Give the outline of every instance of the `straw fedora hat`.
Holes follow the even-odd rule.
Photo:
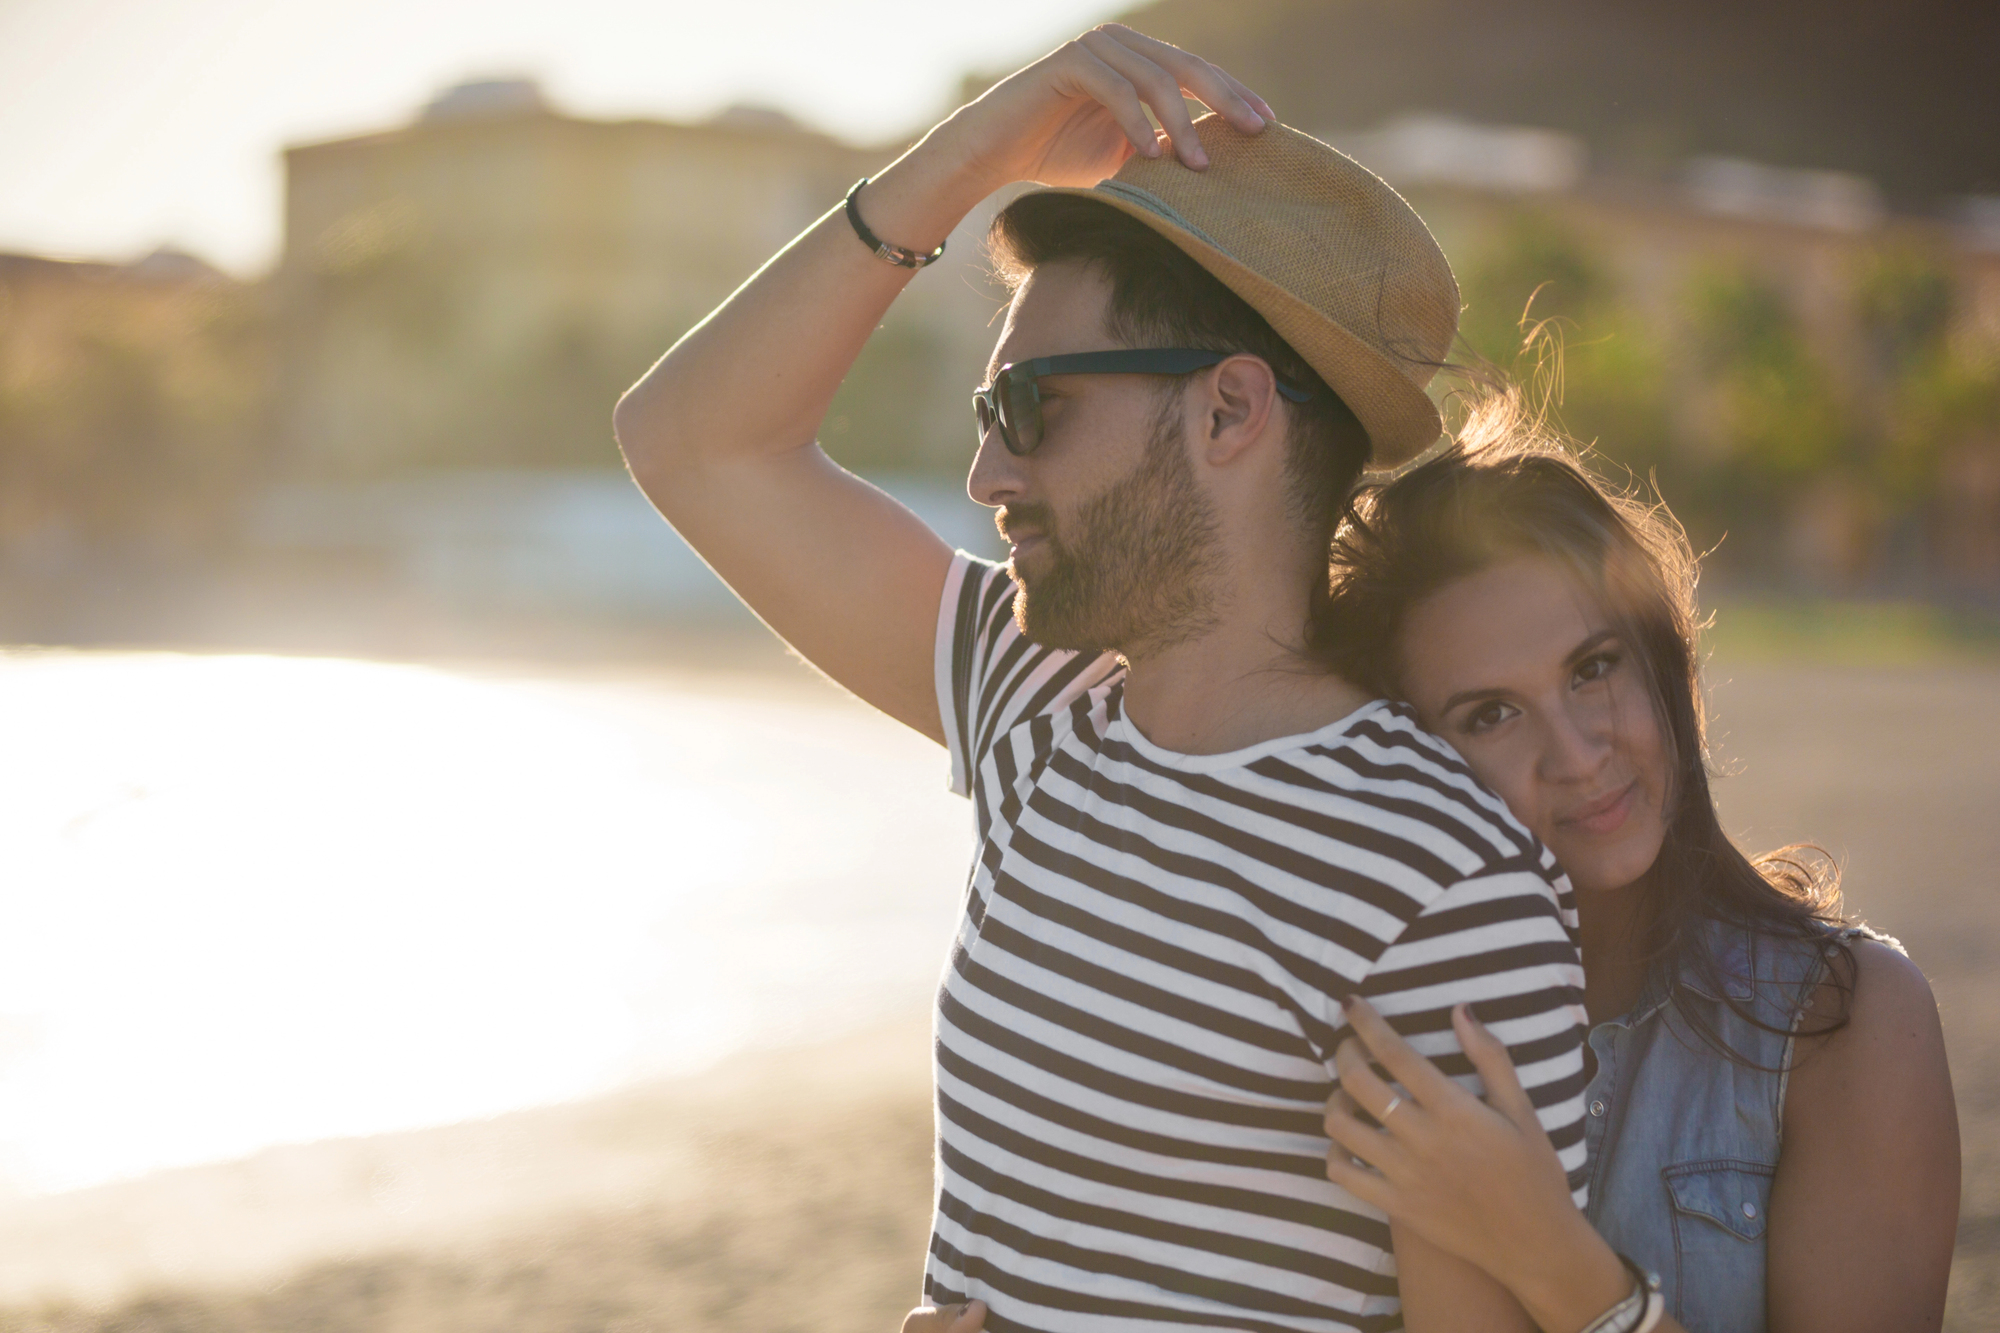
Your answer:
[[[1212,112],[1194,122],[1211,165],[1204,171],[1187,170],[1168,152],[1155,159],[1134,155],[1111,177],[1090,188],[1044,187],[1042,191],[1091,198],[1126,213],[1169,239],[1258,311],[1351,408],[1371,438],[1370,466],[1384,469],[1408,460],[1438,440],[1442,428],[1438,410],[1425,392],[1456,334],[1461,297],[1450,266],[1424,222],[1390,186],[1353,160],[1299,130],[1273,123],[1257,135],[1242,134]]]

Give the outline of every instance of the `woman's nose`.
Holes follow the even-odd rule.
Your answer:
[[[1545,733],[1545,745],[1540,767],[1545,780],[1561,782],[1585,781],[1596,775],[1613,753],[1616,728],[1605,710],[1574,703],[1554,711]]]

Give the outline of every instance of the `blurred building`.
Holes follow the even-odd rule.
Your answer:
[[[525,81],[483,81],[447,90],[408,127],[288,150],[284,254],[276,283],[282,317],[281,454],[286,474],[306,478],[370,477],[437,467],[616,466],[608,419],[614,398],[664,349],[891,153],[851,148],[768,110],[737,108],[703,124],[591,121],[559,114]],[[829,436],[870,434],[848,442],[861,465],[910,466],[947,434],[945,400],[920,394],[951,369],[977,376],[992,302],[941,268],[922,277],[857,375],[867,393],[839,405]],[[948,434],[963,445],[965,406],[956,402]],[[961,238],[952,257],[962,263],[977,245]]]
[[[282,346],[274,481],[248,513],[247,540],[270,555],[375,569],[455,605],[550,605],[620,614],[710,616],[734,604],[712,575],[648,507],[621,470],[609,423],[616,396],[673,342],[896,150],[851,148],[764,108],[735,108],[705,123],[597,122],[558,114],[528,81],[491,79],[450,88],[403,128],[288,150],[284,257],[274,281]],[[822,441],[842,461],[874,475],[960,545],[991,545],[991,521],[962,495],[973,439],[969,394],[989,356],[1000,299],[984,282],[979,240],[990,212],[981,211],[950,239],[946,261],[916,277],[849,377],[823,426]]]

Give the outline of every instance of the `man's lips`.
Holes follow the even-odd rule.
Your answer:
[[[1038,529],[1024,526],[1017,528],[1011,528],[1004,534],[1010,545],[1010,556],[1017,558],[1024,552],[1031,549],[1045,540],[1044,534]]]
[[[1602,835],[1614,832],[1629,818],[1639,781],[1635,778],[1622,788],[1558,817],[1557,822],[1589,833]]]

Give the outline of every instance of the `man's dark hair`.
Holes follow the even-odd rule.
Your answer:
[[[996,274],[1010,287],[1017,287],[1037,267],[1057,261],[1080,261],[1099,271],[1111,286],[1106,333],[1129,346],[1183,347],[1254,355],[1266,361],[1278,377],[1313,394],[1305,404],[1292,404],[1287,463],[1292,505],[1298,517],[1330,542],[1340,514],[1365,465],[1370,448],[1366,433],[1347,406],[1255,309],[1164,236],[1114,208],[1079,196],[1039,193],[1022,196],[1000,212],[992,225],[988,246]]]

